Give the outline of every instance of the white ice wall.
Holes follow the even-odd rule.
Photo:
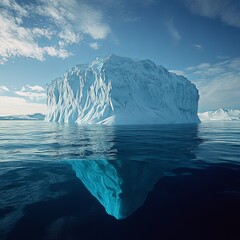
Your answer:
[[[150,124],[173,123],[195,123],[200,122],[197,113],[199,95],[195,85],[182,76],[171,73],[161,66],[157,66],[149,60],[135,61],[129,58],[125,58],[114,55],[104,58],[99,58],[87,65],[80,65],[76,66],[69,71],[61,78],[55,80],[48,86],[47,93],[48,98],[47,100],[48,110],[45,121],[66,122],[75,122],[81,124]]]

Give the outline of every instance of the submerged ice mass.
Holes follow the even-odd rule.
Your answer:
[[[157,66],[149,60],[135,61],[129,58],[125,58],[114,55],[111,55],[105,58],[98,58],[89,64],[77,65],[70,70],[61,78],[55,80],[48,86],[47,93],[47,102],[48,110],[45,121],[66,122],[84,124],[147,124],[170,123],[199,123],[197,112],[199,95],[195,85],[182,76],[171,73],[161,66]]]
[[[67,136],[80,136],[76,138],[81,145],[79,152],[71,152],[71,157],[63,162],[71,165],[77,177],[85,186],[88,190],[101,204],[105,209],[108,214],[118,219],[123,219],[128,217],[141,207],[158,181],[167,176],[172,176],[174,173],[179,174],[192,166],[196,159],[195,150],[202,140],[198,138],[198,124],[172,125],[144,125],[140,127],[135,125],[121,126],[112,126],[92,125],[78,126],[73,124],[67,126],[75,129],[74,132],[67,132]],[[83,139],[87,139],[87,144],[83,144]],[[78,146],[76,139],[73,145]]]
[[[122,219],[126,218],[138,209],[145,201],[149,192],[153,189],[154,185],[158,181],[162,174],[156,166],[158,164],[149,164],[142,162],[128,161],[122,161],[118,160],[114,161],[102,160],[77,160],[75,161],[70,161],[71,165],[77,176],[91,193],[104,207],[107,213],[113,216],[117,219]]]

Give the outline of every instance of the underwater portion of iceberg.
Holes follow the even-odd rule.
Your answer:
[[[117,219],[123,219],[128,217],[143,205],[148,195],[161,178],[173,175],[176,168],[187,168],[196,162],[195,149],[202,140],[197,137],[198,129],[198,124],[177,125],[146,125],[142,126],[140,131],[139,126],[104,126],[106,125],[83,126],[73,125],[75,130],[72,134],[79,136],[74,143],[75,145],[78,140],[80,143],[82,138],[87,139],[87,144],[81,145],[78,153],[73,154],[73,158],[66,159],[65,163],[70,164],[77,177],[85,186],[88,190],[101,204],[105,209],[108,214],[113,216]],[[76,159],[76,155],[83,156]],[[83,133],[80,129],[85,129]],[[184,137],[185,141],[181,141]]]
[[[154,185],[158,181],[162,174],[156,166],[156,164],[148,164],[143,162],[129,161],[123,161],[115,160],[117,161],[99,160],[80,160],[76,161],[70,161],[73,169],[76,173],[76,175],[96,199],[104,206],[107,213],[113,216],[117,219],[123,219],[127,217],[137,210],[145,201],[149,192],[153,189]]]

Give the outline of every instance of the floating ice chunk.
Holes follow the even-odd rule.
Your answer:
[[[203,121],[240,121],[240,110],[224,109],[218,109],[220,110],[213,111],[209,111],[201,113],[198,113],[198,115],[202,122]]]
[[[125,58],[114,55],[111,55],[105,58],[98,58],[89,64],[75,66],[61,77],[55,80],[48,86],[47,93],[47,102],[48,110],[45,121],[66,122],[84,124],[151,124],[174,123],[199,123],[197,112],[199,95],[195,85],[185,78],[169,72],[161,66],[156,66],[151,60],[135,61],[129,58]]]

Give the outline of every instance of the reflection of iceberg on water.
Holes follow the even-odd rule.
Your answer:
[[[123,219],[129,216],[141,206],[145,201],[149,191],[151,191],[154,185],[159,179],[161,176],[161,171],[155,166],[157,165],[144,162],[134,161],[125,161],[115,160],[111,161],[107,160],[76,160],[70,162],[77,176],[84,184],[94,197],[96,197],[100,203],[104,206],[107,213],[113,216],[117,219]]]

